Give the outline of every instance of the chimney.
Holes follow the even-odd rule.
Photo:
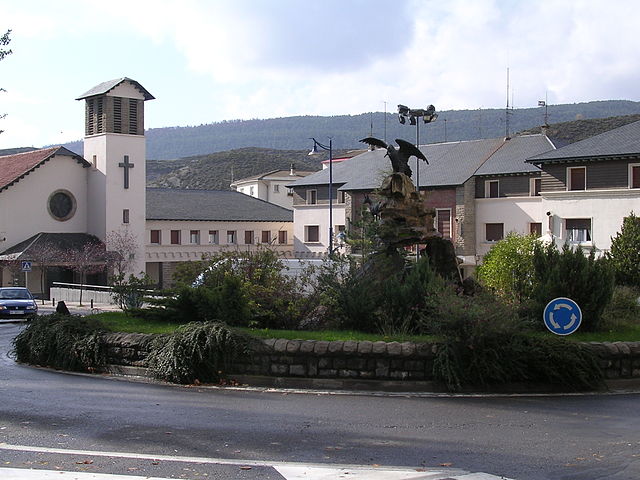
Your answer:
[[[292,176],[296,176],[295,167],[294,163],[291,163],[290,167],[290,171],[289,175]]]

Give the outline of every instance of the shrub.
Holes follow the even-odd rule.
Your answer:
[[[250,339],[232,330],[225,324],[217,322],[208,322],[202,323],[192,322],[178,328],[173,334],[160,336],[153,342],[147,361],[149,367],[152,373],[156,378],[176,383],[193,383],[197,381],[208,383],[219,381],[234,359],[249,352]]]
[[[533,266],[533,287],[529,302],[525,311],[529,318],[541,325],[538,320],[542,318],[543,311],[549,301],[559,297],[567,297],[573,299],[581,308],[583,319],[580,328],[585,331],[596,331],[601,325],[603,311],[612,299],[614,280],[614,274],[605,258],[596,259],[593,249],[587,258],[580,248],[574,249],[565,244],[560,252],[553,244],[546,246],[536,245],[534,249]]]
[[[502,240],[496,243],[490,251],[484,256],[482,264],[476,269],[476,274],[480,282],[491,289],[504,298],[520,301],[529,297],[532,287],[533,253],[536,242],[535,235],[522,235],[511,232]]]
[[[73,371],[90,371],[106,365],[106,347],[102,336],[103,330],[99,322],[77,316],[55,315],[40,316],[31,321],[14,339],[12,353],[17,361],[32,364]]]
[[[123,311],[128,312],[133,310],[142,308],[145,298],[151,288],[153,282],[149,276],[145,275],[140,278],[130,275],[128,279],[125,279],[124,275],[118,275],[112,281],[112,290],[115,300]]]
[[[199,288],[203,290],[195,294],[200,297],[208,297],[203,291],[210,291],[209,300],[218,305],[212,310],[218,312],[212,317],[237,325],[247,325],[262,328],[293,328],[305,313],[312,310],[316,304],[308,299],[303,294],[307,284],[303,277],[293,278],[284,274],[285,266],[275,252],[265,249],[255,252],[234,252],[218,254],[194,265],[181,266],[178,274],[179,284],[178,295],[188,296],[187,289]]]
[[[442,319],[436,330],[443,339],[436,353],[433,370],[434,378],[441,381],[451,390],[459,390],[464,387],[497,385],[506,383],[529,382],[562,385],[578,390],[599,388],[602,384],[602,376],[595,353],[585,346],[562,339],[531,336],[505,306],[486,295],[472,302],[467,297],[447,298],[447,304],[442,309],[442,313],[449,311],[450,315]]]
[[[613,328],[626,325],[636,325],[640,323],[640,305],[638,301],[640,297],[640,291],[636,288],[625,286],[615,286],[613,293],[612,300],[603,313],[604,326],[608,328]]]
[[[617,233],[615,238],[612,238],[611,248],[608,256],[615,272],[616,282],[621,285],[640,287],[640,262],[637,261],[640,257],[640,219],[632,211],[629,216],[624,218],[621,231]]]

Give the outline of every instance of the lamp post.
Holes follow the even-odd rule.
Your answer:
[[[329,152],[329,214],[328,243],[328,253],[330,257],[333,253],[333,180],[332,165],[333,161],[332,154],[332,138],[329,136],[329,144],[328,146],[321,143],[312,137],[313,145],[312,149],[308,155],[315,155],[320,153],[318,149],[319,148]]]
[[[436,120],[438,116],[433,105],[429,105],[426,109],[412,109],[404,105],[400,104],[398,106],[398,119],[401,124],[405,124],[408,117],[410,125],[416,125],[416,148],[419,148],[419,126],[421,117],[425,124],[430,123]],[[416,158],[416,190],[418,194],[418,198],[420,199],[420,186],[419,169],[420,161]],[[416,258],[419,258],[419,245],[416,249]]]
[[[425,124],[430,123],[436,120],[438,116],[433,105],[429,105],[426,109],[411,109],[405,105],[399,104],[398,107],[398,119],[401,124],[405,124],[408,117],[410,125],[416,125],[416,147],[419,148],[419,126],[421,117]],[[419,160],[416,163],[416,189],[419,195],[420,194],[419,189],[420,182],[419,181]]]

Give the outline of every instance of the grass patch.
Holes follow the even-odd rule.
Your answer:
[[[406,335],[394,335],[390,336],[365,333],[354,331],[340,331],[336,330],[316,331],[288,330],[258,329],[242,328],[237,330],[258,338],[276,338],[304,340],[339,341],[356,341],[415,342],[432,342],[437,340],[437,337],[425,335],[416,336]]]
[[[615,328],[606,331],[594,332],[577,332],[566,337],[570,340],[585,342],[605,342],[628,341],[640,341],[640,325],[620,325]],[[550,332],[549,335],[554,336]]]
[[[439,337],[426,335],[418,336],[404,335],[388,336],[352,331],[340,331],[336,330],[318,331],[284,330],[239,328],[238,330],[242,332],[258,338],[276,338],[310,340],[339,341],[363,341],[432,342],[437,341]],[[103,312],[89,317],[100,321],[105,329],[116,332],[135,333],[173,333],[181,324],[177,323],[155,322],[130,316],[122,312]],[[577,332],[566,337],[568,340],[575,341],[591,342],[640,341],[640,325],[619,325],[606,331],[598,332]],[[535,336],[550,337],[557,337],[549,332],[540,332]]]
[[[157,322],[141,319],[136,317],[130,316],[123,312],[104,312],[86,317],[99,321],[103,325],[105,329],[115,332],[133,333],[158,334],[173,333],[180,325],[179,323]]]

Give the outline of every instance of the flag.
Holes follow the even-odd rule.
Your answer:
[[[539,100],[538,102],[538,106],[546,106],[546,102],[542,100]]]

